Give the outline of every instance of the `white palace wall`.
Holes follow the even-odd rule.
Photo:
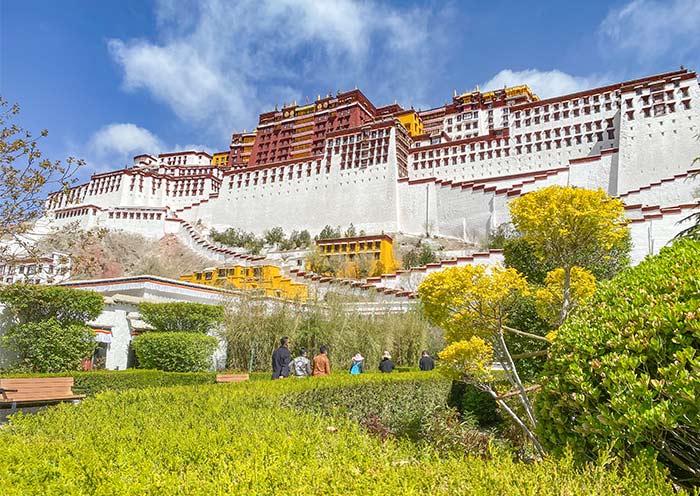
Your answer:
[[[208,250],[181,223],[222,230],[232,226],[259,234],[279,225],[287,232],[306,229],[314,236],[326,225],[345,227],[351,223],[369,233],[396,232],[450,236],[477,243],[483,241],[494,228],[509,220],[508,202],[524,193],[555,184],[603,190],[624,200],[627,205],[676,206],[694,201],[700,192],[700,181],[687,178],[693,159],[700,156],[700,90],[695,74],[680,71],[655,78],[648,78],[546,100],[515,105],[495,113],[496,129],[487,120],[487,111],[480,110],[478,117],[471,116],[469,133],[447,127],[455,114],[447,114],[437,125],[444,127],[438,137],[418,138],[408,151],[405,173],[397,135],[399,123],[388,118],[367,126],[329,134],[324,156],[226,171],[203,165],[153,165],[144,161],[140,167],[93,176],[91,182],[49,199],[49,219],[53,228],[77,221],[83,228],[100,227],[130,231],[154,238],[174,232],[198,250]],[[668,232],[683,228],[648,218],[640,211],[644,223],[654,221],[654,237],[661,242]],[[635,226],[635,242],[647,245],[640,226]],[[227,255],[211,251],[216,260]]]

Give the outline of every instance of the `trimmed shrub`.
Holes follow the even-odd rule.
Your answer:
[[[143,320],[159,332],[188,332],[205,334],[220,324],[224,316],[223,307],[197,303],[180,302],[170,303],[155,303],[141,302],[139,306],[139,311]]]
[[[560,452],[568,445],[581,457],[594,457],[610,448],[628,458],[652,449],[678,480],[686,484],[700,485],[700,273],[700,241],[678,241],[600,288],[592,300],[561,327],[544,370],[545,381],[536,399],[540,436],[554,452]]]
[[[163,370],[169,372],[195,372],[209,370],[212,364],[212,355],[217,346],[218,342],[215,337],[185,332],[173,332],[159,333],[145,333],[138,336],[131,342],[136,353],[140,368]]]
[[[3,342],[10,348],[16,351],[20,360],[20,367],[37,372],[53,372],[69,370],[79,370],[83,359],[91,356],[96,346],[93,330],[82,324],[74,323],[64,324],[52,318],[44,321],[24,323],[11,327],[3,337]]]
[[[9,312],[19,323],[45,321],[44,320],[54,319],[63,324],[82,323],[96,318],[102,311],[104,305],[102,296],[95,292],[55,286],[44,286],[24,284],[13,284],[0,290],[0,301],[6,304]]]
[[[72,372],[37,374],[4,374],[0,377],[64,377],[69,376],[74,378],[73,391],[79,394],[92,395],[107,391],[119,391],[129,389],[135,389],[187,385],[215,384],[216,372],[190,372],[186,373],[174,372],[166,372],[155,370],[128,369],[123,371],[115,371],[105,370],[85,372]],[[269,379],[269,374],[265,374],[265,378]]]
[[[318,381],[303,392],[284,396],[282,401],[283,405],[308,412],[328,414],[339,413],[358,422],[374,417],[394,435],[417,438],[422,420],[431,414],[437,408],[445,405],[451,381],[435,373],[426,374],[431,377],[418,380],[358,382],[351,382],[341,387],[329,388],[325,386],[324,382]]]
[[[122,495],[167,494],[209,495],[214,494],[399,494],[407,496],[467,494],[481,496],[498,494],[577,495],[675,495],[673,489],[657,466],[639,460],[616,468],[591,463],[578,468],[570,457],[548,458],[536,464],[515,463],[508,453],[494,452],[491,460],[461,455],[456,449],[453,456],[438,458],[431,447],[371,436],[355,422],[341,416],[320,416],[280,407],[280,395],[292,396],[317,387],[320,395],[351,384],[373,383],[386,386],[403,381],[434,380],[423,374],[366,375],[358,377],[341,376],[318,379],[267,381],[208,386],[136,389],[117,393],[107,392],[76,405],[64,404],[37,415],[16,415],[0,432],[0,494],[118,494]]]

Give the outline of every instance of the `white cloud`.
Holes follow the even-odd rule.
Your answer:
[[[546,98],[564,95],[604,85],[610,82],[610,78],[603,76],[574,76],[558,70],[542,71],[531,69],[516,71],[506,69],[501,71],[481,86],[481,90],[490,90],[519,85],[526,84],[541,98]]]
[[[86,148],[89,155],[88,165],[97,170],[111,169],[131,163],[133,156],[143,153],[156,154],[164,150],[165,146],[159,138],[148,130],[131,123],[112,123],[101,128],[93,134],[88,143]]]
[[[130,123],[112,123],[101,128],[94,133],[89,143],[89,149],[93,152],[100,156],[105,156],[115,154],[125,155],[124,154],[156,153],[162,149],[163,145],[159,138],[149,131],[134,124]]]
[[[696,52],[700,49],[700,3],[696,0],[671,0],[667,1],[647,0],[634,0],[611,10],[600,25],[601,49],[604,53],[631,55],[635,57],[639,63],[646,64],[664,58],[674,65],[691,62],[696,63],[700,60]]]
[[[177,0],[160,0],[155,7],[159,40],[108,40],[111,56],[124,70],[124,88],[130,91],[146,90],[158,101],[169,106],[180,119],[222,139],[234,129],[254,127],[259,112],[270,109],[270,102],[280,104],[293,98],[302,101],[302,88],[314,87],[320,93],[359,86],[376,98],[387,100],[409,96],[418,99],[425,98],[431,71],[436,69],[444,58],[440,52],[446,41],[444,22],[449,13],[449,5],[440,9],[395,8],[377,0],[243,0],[236,2],[221,0],[204,0],[187,4]]]

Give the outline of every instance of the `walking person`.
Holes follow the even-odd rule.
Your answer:
[[[319,353],[313,359],[313,367],[312,376],[325,376],[330,375],[331,371],[330,361],[327,356],[327,347],[323,344],[319,349]]]
[[[359,352],[352,358],[352,363],[350,369],[350,374],[355,375],[359,374],[364,373],[365,369],[364,358]]]
[[[300,351],[300,355],[295,358],[291,363],[291,372],[294,377],[301,378],[305,378],[311,375],[311,362],[308,358],[306,349],[302,348]]]
[[[289,366],[291,358],[291,353],[289,350],[289,337],[282,337],[280,341],[280,346],[272,353],[272,379],[280,379],[288,377],[290,373],[290,369]]]
[[[385,351],[380,362],[379,366],[379,370],[383,373],[391,373],[394,369],[394,364],[388,351]]]
[[[429,355],[427,351],[424,350],[421,357],[419,361],[419,369],[422,371],[429,371],[435,369],[435,363],[433,358]]]

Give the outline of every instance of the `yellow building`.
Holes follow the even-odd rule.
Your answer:
[[[418,136],[424,134],[424,129],[423,122],[421,118],[418,113],[413,110],[409,110],[395,116],[412,136]]]
[[[357,278],[395,272],[398,265],[393,255],[393,241],[390,236],[383,234],[379,235],[361,236],[356,237],[316,240],[319,256],[327,257],[329,267],[334,267],[338,276],[343,277]]]
[[[229,165],[229,157],[230,151],[226,151],[222,152],[215,153],[212,157],[212,165],[218,167],[225,167]]]
[[[254,266],[237,266],[205,269],[203,271],[181,276],[179,280],[205,285],[244,290],[255,290],[267,296],[306,301],[308,297],[308,289],[306,285],[294,282],[289,278],[281,275],[279,267],[270,265]]]

